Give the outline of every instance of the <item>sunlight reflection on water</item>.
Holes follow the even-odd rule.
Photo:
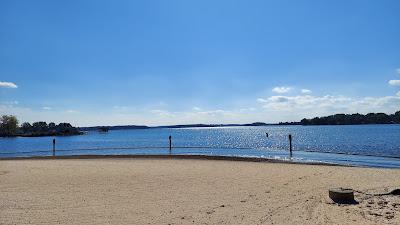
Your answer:
[[[361,156],[336,155],[318,153],[323,152],[396,157],[400,157],[400,125],[361,125],[359,126],[280,126],[246,127],[202,128],[121,130],[112,130],[108,133],[90,132],[86,135],[65,137],[56,137],[57,143],[57,149],[61,150],[93,148],[133,148],[129,149],[79,150],[60,152],[58,154],[168,154],[167,150],[156,147],[168,147],[168,136],[172,135],[173,146],[188,147],[207,147],[209,148],[174,149],[175,154],[204,154],[267,157],[284,159],[288,154],[288,133],[293,135],[293,143],[296,159],[300,161],[308,160],[336,162],[343,163],[348,162],[353,163],[362,159],[362,161],[369,160]],[[47,137],[25,138],[19,137],[17,138],[0,138],[0,157],[17,156],[26,155],[21,152],[38,151],[45,151],[42,153],[33,153],[28,155],[46,155],[51,154],[51,141],[54,137]],[[369,159],[383,165],[387,162],[388,165],[396,164],[400,160],[390,159]],[[140,149],[140,147],[155,147],[153,148]],[[374,165],[373,161],[367,165]]]

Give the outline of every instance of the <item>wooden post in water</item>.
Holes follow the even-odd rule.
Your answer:
[[[172,138],[170,134],[169,139],[169,153],[171,156],[172,152]]]
[[[56,143],[55,139],[53,139],[53,156],[55,156],[55,143]]]
[[[292,136],[290,133],[288,137],[289,137],[289,146],[290,154],[290,158],[292,158]]]

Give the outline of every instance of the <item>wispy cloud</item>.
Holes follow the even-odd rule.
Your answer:
[[[123,113],[128,113],[133,109],[127,106],[124,106],[116,105],[112,107],[112,108],[114,112]]]
[[[201,109],[197,110],[177,111],[158,110],[158,109],[153,110],[149,111],[156,116],[154,119],[156,123],[160,124],[160,121],[165,121],[164,124],[180,124],[203,123],[224,123],[243,122],[243,120],[250,121],[256,119],[249,114],[255,109],[253,108],[243,108],[241,109],[228,110],[222,109],[215,109],[205,110]],[[163,120],[167,118],[169,120]]]
[[[292,88],[290,87],[280,86],[282,87],[275,87],[271,90],[274,92],[279,94],[288,93],[290,91],[291,91]]]
[[[0,102],[1,105],[12,105],[10,106],[14,105],[18,105],[20,103],[17,101],[3,101],[5,102]]]
[[[150,113],[154,114],[160,117],[175,117],[175,114],[166,110],[158,109],[152,109],[154,110],[150,110]]]
[[[241,108],[240,107],[239,112],[252,112],[256,111],[256,108],[252,107],[248,107],[250,108]]]
[[[400,80],[390,80],[388,83],[389,85],[396,86],[400,86]]]
[[[18,87],[15,83],[11,82],[4,82],[0,81],[0,88],[18,88]]]
[[[400,68],[396,69],[397,74],[399,74],[400,76]]]
[[[257,99],[258,104],[252,100],[243,101],[229,107],[219,108],[215,108],[211,107],[206,104],[200,106],[196,104],[191,105],[186,108],[169,106],[165,103],[153,104],[151,106],[137,107],[116,105],[111,107],[111,111],[104,112],[90,111],[78,111],[73,108],[59,109],[49,106],[26,108],[26,103],[20,104],[17,102],[0,102],[0,112],[4,114],[12,114],[17,116],[23,121],[38,121],[42,120],[59,122],[68,121],[77,125],[132,124],[158,125],[179,124],[206,123],[248,123],[257,121],[268,122],[293,121],[298,121],[304,118],[309,118],[339,113],[360,113],[379,112],[392,113],[399,110],[400,100],[400,91],[396,89],[396,93],[390,96],[372,97],[353,97],[342,95],[318,95],[307,89],[286,86],[282,86],[272,89],[276,94]],[[398,85],[399,80],[393,80],[392,85]]]
[[[306,94],[310,94],[313,92],[311,90],[307,89],[303,89],[302,88],[301,93]]]

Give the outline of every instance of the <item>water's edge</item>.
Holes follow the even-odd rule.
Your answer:
[[[186,155],[76,155],[54,156],[38,156],[22,157],[18,157],[0,158],[1,161],[27,160],[52,160],[75,159],[181,159],[204,160],[217,160],[230,161],[253,162],[263,162],[274,163],[293,164],[312,165],[333,166],[356,167],[352,165],[345,165],[323,162],[305,162],[288,160],[267,158],[257,157],[251,157],[229,156],[205,155],[196,155],[188,154]]]

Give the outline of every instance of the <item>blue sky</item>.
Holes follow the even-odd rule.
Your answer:
[[[233,1],[229,0],[213,1],[160,0],[148,1],[101,1],[12,1],[2,0],[0,4],[0,114],[16,114],[21,122],[42,120],[59,122],[66,121],[78,126],[95,125],[140,124],[150,125],[200,123],[231,123],[295,121],[306,117],[321,116],[334,113],[373,112],[392,113],[400,108],[400,1],[395,0],[369,1],[315,1],[311,0],[287,1]]]

